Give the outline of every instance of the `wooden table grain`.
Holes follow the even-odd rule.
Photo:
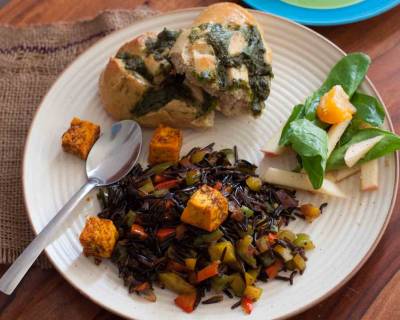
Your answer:
[[[332,319],[344,319],[385,320],[400,319],[400,205],[398,200],[388,227],[375,251],[358,273],[338,291],[312,308],[293,318],[297,320]],[[363,51],[370,55],[373,61],[369,76],[381,94],[388,108],[397,132],[400,132],[400,69],[400,6],[382,15],[367,21],[345,26],[313,28],[348,52]],[[5,320],[26,319],[33,320],[58,319],[89,320],[94,319],[101,320],[118,318],[90,301],[73,288],[54,270],[43,270],[33,267],[13,295],[9,296],[0,294],[0,319]],[[167,11],[181,8],[208,5],[216,0],[112,0],[12,0],[0,10],[0,23],[21,26],[52,23],[60,21],[74,21],[94,16],[102,10],[117,8],[132,9],[139,5],[145,4],[158,10]],[[6,270],[7,266],[0,266],[0,275]]]

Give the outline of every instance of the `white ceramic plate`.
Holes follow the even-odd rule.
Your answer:
[[[35,118],[27,140],[23,168],[23,180],[26,205],[34,230],[39,232],[85,180],[84,162],[61,151],[60,137],[67,128],[72,117],[77,116],[100,124],[105,129],[113,122],[102,109],[98,94],[98,78],[109,57],[113,55],[121,44],[146,31],[159,31],[164,27],[176,29],[188,26],[201,9],[190,9],[159,16],[137,23],[110,35],[96,44],[77,59],[60,77],[44,99]],[[361,267],[376,246],[388,222],[397,188],[397,170],[396,159],[393,155],[380,162],[380,190],[372,193],[360,193],[357,176],[342,182],[342,188],[349,196],[348,200],[328,199],[299,193],[300,199],[317,203],[328,201],[329,205],[321,218],[311,225],[298,221],[291,226],[296,231],[309,233],[318,247],[310,253],[306,271],[302,277],[297,277],[293,286],[277,281],[263,285],[264,293],[251,315],[245,319],[263,319],[287,317],[308,308],[340,287]],[[230,147],[237,145],[241,157],[260,165],[260,172],[267,164],[259,148],[287,118],[293,106],[304,99],[321,84],[330,69],[344,54],[340,49],[313,31],[292,22],[266,14],[254,12],[273,51],[273,68],[275,76],[266,112],[259,120],[244,117],[228,119],[218,116],[214,128],[206,131],[184,131],[184,152],[194,146],[203,146],[215,140],[217,147]],[[229,310],[234,300],[226,299],[221,303],[207,306],[202,305],[191,315],[183,313],[173,303],[174,295],[164,290],[157,290],[157,303],[146,302],[134,295],[129,295],[118,276],[114,266],[106,262],[98,266],[83,256],[78,238],[86,217],[97,213],[98,203],[93,195],[81,204],[62,232],[46,250],[49,257],[61,274],[76,288],[98,304],[125,317],[139,319],[192,319],[203,318],[220,320],[245,317],[240,309]],[[145,129],[142,160],[146,159],[147,147],[151,131]],[[369,94],[379,96],[369,81],[365,81],[361,89]],[[282,166],[289,165],[285,160]]]

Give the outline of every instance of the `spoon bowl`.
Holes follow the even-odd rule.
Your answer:
[[[135,121],[129,120],[125,120],[113,124],[111,129],[101,134],[98,140],[94,145],[90,152],[86,162],[86,172],[89,180],[97,180],[98,186],[102,186],[112,184],[124,177],[132,168],[137,161],[140,154],[142,143],[142,132],[140,127]]]
[[[86,164],[87,182],[70,199],[51,220],[22,253],[0,279],[0,291],[7,294],[11,294],[34,262],[40,254],[50,243],[77,204],[92,190],[96,187],[108,185],[116,182],[124,177],[133,167],[137,161],[141,150],[142,142],[142,133],[140,127],[135,121],[129,120],[125,120],[113,124],[110,130],[103,132],[90,151]]]

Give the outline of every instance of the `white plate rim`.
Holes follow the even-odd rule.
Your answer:
[[[72,61],[67,66],[58,76],[41,100],[36,110],[34,115],[24,143],[23,158],[21,169],[21,181],[23,189],[23,193],[24,205],[31,228],[37,236],[38,231],[34,226],[27,201],[27,189],[25,176],[27,165],[27,146],[31,137],[31,133],[36,121],[41,107],[52,89],[77,61],[83,58],[88,51],[92,50],[110,37],[131,27],[142,23],[150,19],[187,12],[204,10],[207,7],[193,7],[189,8],[181,9],[156,14],[134,22],[123,28],[113,31],[106,36],[95,42],[82,52]],[[298,314],[312,307],[326,299],[345,285],[351,278],[355,276],[374,252],[384,233],[392,216],[396,203],[399,186],[399,154],[395,151],[395,178],[394,187],[395,191],[391,200],[390,206],[383,225],[378,235],[364,256],[348,275],[344,278],[334,287],[319,297],[311,301],[299,308],[276,319],[285,319]],[[317,32],[308,27],[283,17],[274,14],[252,9],[246,9],[251,12],[266,16],[271,16],[275,18],[286,22],[311,33],[330,45],[339,52],[342,56],[346,56],[346,52],[333,42]],[[122,317],[126,316],[115,309],[112,309],[100,301],[92,297],[69,280],[68,275],[59,268],[45,249],[45,253],[52,265],[73,288],[90,300],[108,311]],[[369,78],[365,76],[365,80],[371,88],[373,92],[384,107],[387,123],[391,132],[395,132],[391,117],[385,104],[379,92]]]

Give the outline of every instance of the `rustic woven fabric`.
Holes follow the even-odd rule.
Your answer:
[[[24,205],[22,190],[21,171],[22,159],[25,139],[34,114],[42,98],[60,73],[73,59],[96,41],[113,31],[124,27],[141,18],[154,14],[148,7],[140,7],[132,11],[116,11],[104,12],[92,20],[78,22],[71,24],[61,24],[23,28],[15,28],[7,26],[0,26],[0,173],[0,263],[12,263],[21,252],[33,238],[33,233],[27,217]],[[43,255],[38,261],[39,265],[43,267],[50,266],[47,260]]]

